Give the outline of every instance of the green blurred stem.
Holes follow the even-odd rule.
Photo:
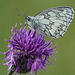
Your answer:
[[[7,75],[12,75],[14,71],[12,70],[10,70]]]

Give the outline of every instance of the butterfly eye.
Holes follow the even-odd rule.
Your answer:
[[[27,20],[30,21],[30,20],[29,16]]]

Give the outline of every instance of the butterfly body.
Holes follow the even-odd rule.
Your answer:
[[[50,37],[58,38],[62,36],[63,36],[63,35],[67,30],[67,29],[69,26],[73,18],[74,14],[74,10],[70,7],[55,7],[57,8],[48,9],[43,11],[39,13],[35,16],[34,17],[32,16],[28,16],[26,19],[26,21],[28,25],[31,29],[35,30],[40,33]]]

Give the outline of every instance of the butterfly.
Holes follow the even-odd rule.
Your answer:
[[[62,36],[63,36],[63,35],[67,30],[72,20],[74,15],[74,11],[73,8],[66,6],[62,7],[57,7],[45,10],[41,12],[34,16],[27,16],[26,19],[27,24],[30,28],[31,29],[36,31],[44,35],[51,37],[58,38]]]

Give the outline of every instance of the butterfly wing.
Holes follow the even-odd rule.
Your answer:
[[[67,29],[69,26],[73,18],[74,14],[74,10],[70,7],[55,7],[57,8],[48,9],[42,12],[41,12],[34,17],[35,21],[37,21],[37,26],[38,24],[37,31],[38,31],[43,34],[48,36],[51,37],[59,38],[60,36],[64,36],[63,35],[67,30]]]

